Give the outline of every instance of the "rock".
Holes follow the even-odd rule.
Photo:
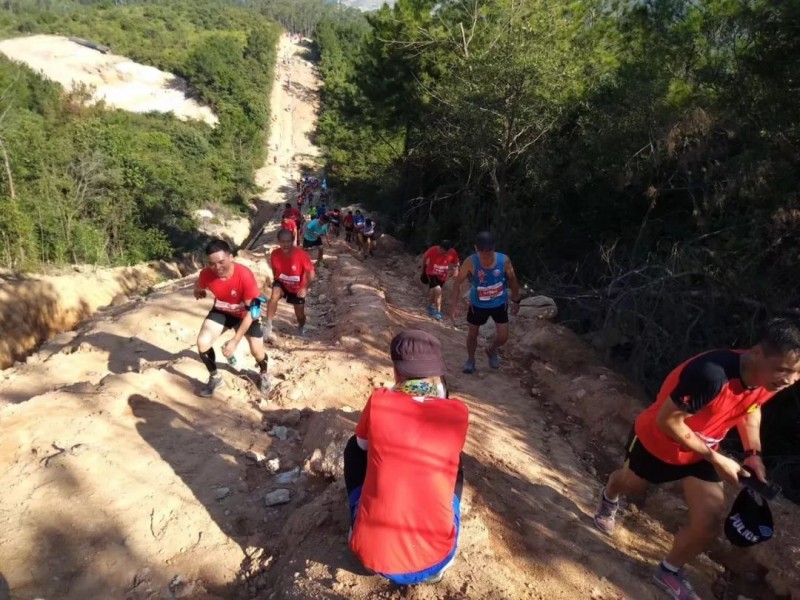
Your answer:
[[[302,412],[297,409],[291,409],[281,416],[276,419],[279,424],[284,426],[291,427],[297,426],[300,422],[302,418]]]
[[[266,399],[261,399],[258,404],[258,407],[259,411],[263,412],[267,412],[271,409],[271,405],[270,404]]]
[[[226,498],[232,494],[231,488],[226,487],[218,487],[215,492],[215,497],[218,502]]]
[[[324,294],[319,294],[318,298],[318,302],[322,303],[326,301],[327,300],[327,296]]]
[[[558,313],[557,307],[553,299],[545,296],[535,296],[524,298],[520,303],[520,307],[518,315],[523,317],[543,319],[553,319]]]
[[[346,405],[341,407],[342,412],[349,413],[351,413],[355,410],[351,407]]]
[[[274,491],[270,492],[265,495],[265,505],[268,507],[285,504],[290,502],[291,497],[290,490],[281,488]]]
[[[268,432],[268,436],[269,435],[283,441],[287,440],[290,434],[291,430],[284,426],[276,425]]]
[[[268,471],[273,474],[278,472],[280,468],[280,458],[273,458],[266,461],[266,466]]]
[[[541,392],[541,391],[539,388],[533,387],[530,391],[532,397],[536,397],[540,396]]]
[[[278,473],[275,477],[275,481],[277,484],[284,485],[292,483],[298,479],[300,475],[300,471],[299,466],[295,468],[290,470],[282,473]]]
[[[110,306],[119,306],[128,303],[130,299],[128,296],[122,293],[117,293],[111,301]]]
[[[265,456],[259,452],[250,450],[245,453],[245,458],[251,462],[260,463],[265,460]]]
[[[586,390],[582,389],[579,389],[575,394],[575,399],[580,400],[584,398],[587,394]]]

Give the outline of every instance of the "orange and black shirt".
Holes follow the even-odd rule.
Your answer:
[[[638,416],[635,423],[635,433],[647,451],[663,462],[678,465],[691,464],[703,460],[701,456],[673,440],[657,426],[657,416],[664,402],[669,401],[690,415],[685,421],[686,425],[711,448],[716,448],[731,428],[737,425],[749,414],[771,399],[775,394],[762,387],[746,388],[741,379],[741,357],[745,350],[713,350],[694,357],[681,364],[668,375],[658,394],[656,402]]]

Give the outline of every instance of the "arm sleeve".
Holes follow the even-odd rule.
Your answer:
[[[722,366],[706,360],[701,356],[687,364],[680,374],[677,385],[669,395],[676,406],[687,413],[694,414],[706,407],[717,398],[724,387],[728,382],[727,374]]]

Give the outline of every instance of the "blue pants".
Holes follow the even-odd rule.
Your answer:
[[[421,583],[430,578],[438,574],[451,563],[454,558],[457,551],[458,543],[458,538],[460,534],[460,500],[458,496],[454,494],[453,499],[454,524],[456,528],[456,539],[450,552],[439,562],[423,570],[412,573],[403,573],[397,574],[377,573],[398,585],[412,585]],[[351,525],[355,524],[356,516],[361,495],[362,487],[360,486],[351,491],[348,495],[348,502],[351,518]]]

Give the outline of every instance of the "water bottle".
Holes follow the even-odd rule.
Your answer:
[[[234,354],[231,357],[227,359],[228,364],[233,368],[236,369],[237,361],[237,360]]]

